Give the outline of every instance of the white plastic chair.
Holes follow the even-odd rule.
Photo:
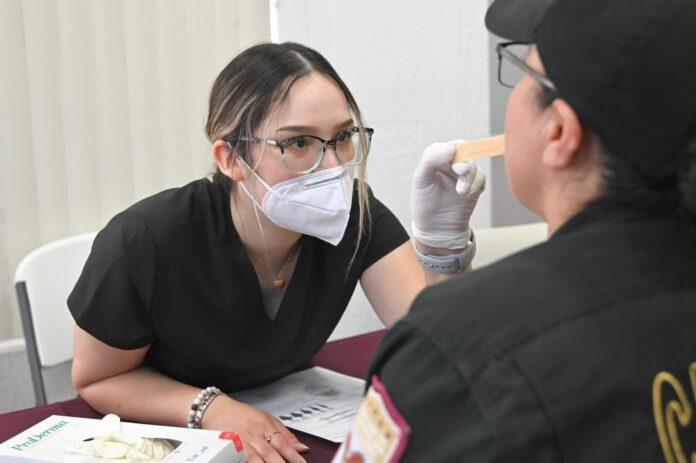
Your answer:
[[[477,252],[472,264],[474,269],[484,266],[517,252],[546,240],[547,238],[547,228],[546,223],[541,223],[489,228],[475,229],[475,233],[477,244]]]
[[[67,307],[67,297],[77,281],[88,256],[96,233],[88,233],[53,242],[34,250],[21,261],[15,272],[14,281],[24,331],[27,353],[37,407],[46,404],[46,396],[42,372],[42,368],[56,365],[73,358],[73,337],[74,321]]]

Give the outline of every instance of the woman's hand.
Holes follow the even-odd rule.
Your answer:
[[[129,420],[173,426],[182,426],[186,421],[186,413],[200,389],[174,380],[154,370],[140,366],[150,346],[131,350],[123,350],[106,345],[77,326],[75,332],[75,354],[73,362],[73,381],[81,396],[91,405],[103,414],[116,413]],[[276,418],[261,410],[236,401],[226,396],[218,396],[203,415],[202,428],[237,432],[243,441],[247,454],[247,461],[253,463],[267,462],[280,463],[287,461],[293,463],[306,463],[299,453],[309,450]]]
[[[292,463],[306,463],[305,459],[300,456],[299,452],[305,452],[310,449],[300,442],[278,419],[262,410],[234,400],[225,396],[220,396],[214,400],[203,416],[202,428],[223,431],[234,431],[242,438],[247,455],[247,462],[252,463],[282,463],[286,461]]]
[[[464,141],[457,140],[444,143],[436,143],[429,146],[424,150],[421,160],[413,175],[411,192],[412,230],[414,236],[419,243],[432,248],[461,249],[466,247],[471,236],[469,221],[479,197],[485,186],[486,179],[483,170],[477,167],[475,163],[469,162],[450,164],[455,153],[455,145]]]

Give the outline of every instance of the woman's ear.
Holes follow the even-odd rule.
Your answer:
[[[582,144],[583,130],[582,125],[577,115],[573,109],[568,103],[558,97],[547,110],[554,112],[544,128],[544,133],[546,140],[546,146],[543,153],[542,162],[548,168],[554,170],[562,170],[571,166],[575,160]]]
[[[212,150],[213,156],[218,167],[221,172],[235,182],[239,182],[245,178],[242,164],[228,142],[222,140],[218,140],[213,143]]]

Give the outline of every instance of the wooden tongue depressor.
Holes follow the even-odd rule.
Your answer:
[[[505,135],[501,135],[477,140],[457,145],[455,155],[451,163],[469,161],[496,156],[504,154],[505,148]]]

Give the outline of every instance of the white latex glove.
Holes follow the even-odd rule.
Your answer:
[[[455,140],[445,143],[435,143],[425,149],[412,178],[411,196],[412,228],[413,236],[422,244],[437,248],[460,249],[467,246],[471,236],[469,221],[479,197],[485,186],[486,180],[484,172],[474,162],[450,163],[455,153],[455,146],[465,141]]]
[[[102,418],[92,440],[84,441],[74,436],[68,439],[66,443],[70,451],[114,462],[130,462],[155,463],[164,460],[174,449],[171,443],[163,439],[142,438],[138,436],[122,432],[120,418],[112,413]]]

